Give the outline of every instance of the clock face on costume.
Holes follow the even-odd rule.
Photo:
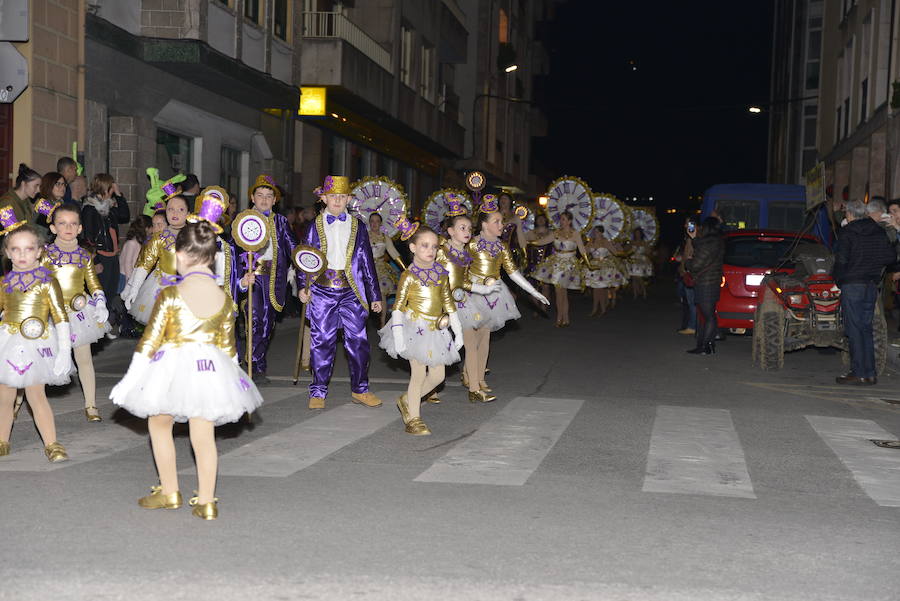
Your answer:
[[[486,185],[486,179],[483,173],[476,171],[471,171],[466,178],[466,184],[468,188],[474,192],[482,191]]]
[[[45,327],[43,322],[38,317],[29,317],[20,324],[20,331],[23,337],[27,339],[32,340],[39,338],[43,335]]]
[[[293,255],[293,261],[298,269],[308,274],[314,274],[319,273],[324,270],[326,262],[326,257],[318,250],[308,246],[302,245],[298,245],[295,249]]]
[[[546,194],[548,198],[546,211],[552,227],[559,227],[562,212],[569,211],[572,215],[572,226],[575,230],[582,231],[591,226],[593,222],[593,194],[585,182],[575,177],[564,176],[558,179],[551,184]]]
[[[396,236],[398,231],[394,224],[399,217],[407,212],[407,198],[402,186],[388,178],[383,176],[365,178],[354,183],[351,188],[351,196],[347,209],[350,214],[360,219],[368,226],[370,216],[375,212],[379,213],[382,219],[381,231],[392,238]]]
[[[70,305],[74,311],[78,312],[85,308],[87,304],[87,297],[83,294],[77,294],[71,299]]]
[[[603,228],[603,236],[607,239],[612,241],[626,239],[629,231],[629,212],[625,205],[612,194],[603,193],[594,197],[594,221],[593,226],[599,226]]]
[[[421,216],[422,221],[432,229],[437,232],[443,232],[442,224],[449,209],[448,198],[455,194],[457,198],[466,209],[469,215],[473,216],[473,204],[471,199],[468,194],[460,190],[446,188],[434,192],[425,203]]]
[[[644,240],[653,246],[657,241],[659,236],[659,226],[657,218],[654,211],[644,207],[633,207],[631,210],[631,226],[633,231],[639,228],[644,232]]]
[[[268,226],[265,216],[253,209],[249,209],[242,212],[236,216],[232,225],[232,233],[235,240],[244,250],[252,251],[256,251],[264,247],[268,244],[267,234]]]
[[[523,205],[517,205],[513,211],[522,222],[523,231],[528,232],[533,230],[535,226],[535,213]]]

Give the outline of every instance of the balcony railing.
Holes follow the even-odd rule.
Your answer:
[[[345,41],[364,54],[383,69],[392,74],[391,54],[380,45],[361,29],[340,13],[330,12],[303,12],[303,36],[307,38],[338,38]]]

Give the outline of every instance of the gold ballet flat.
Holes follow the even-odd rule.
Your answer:
[[[469,401],[473,403],[478,402],[485,403],[494,401],[496,398],[496,396],[490,395],[486,392],[482,390],[477,391],[468,391],[468,397]]]
[[[179,509],[183,503],[183,497],[179,490],[170,494],[163,494],[161,485],[151,487],[151,494],[141,498],[138,501],[139,506],[149,509]]]
[[[324,409],[325,405],[325,398],[321,397],[309,397],[308,409]]]
[[[45,447],[44,451],[48,459],[52,463],[61,462],[69,459],[69,458],[65,449],[58,441],[49,444]]]
[[[468,387],[468,379],[464,371],[461,374],[461,380],[463,387],[469,388]]]
[[[488,393],[492,392],[492,390],[484,380],[482,380],[479,385],[479,389],[484,392]]]
[[[0,440],[0,456],[6,456],[10,454],[11,448],[9,442]]]
[[[405,428],[405,431],[410,434],[418,436],[430,435],[431,432],[427,425],[424,423],[420,417],[415,417],[410,419]]]
[[[205,520],[215,520],[218,516],[217,502],[219,498],[214,498],[213,501],[206,503],[198,503],[198,497],[194,497],[190,498],[189,503],[193,508],[192,511],[192,515]]]
[[[102,418],[97,407],[95,406],[87,406],[84,410],[85,416],[88,422],[101,422]]]
[[[377,407],[382,405],[382,400],[380,399],[374,394],[370,392],[366,392],[362,393],[352,393],[352,401],[355,403],[364,405],[368,407]]]
[[[425,398],[425,402],[432,404],[438,404],[442,403],[440,398],[436,392],[433,392]]]
[[[396,404],[401,416],[404,425],[409,424],[410,418],[407,401],[407,394],[403,393],[397,400]]]

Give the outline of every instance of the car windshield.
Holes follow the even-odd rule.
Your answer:
[[[726,265],[749,268],[772,268],[781,266],[790,268],[794,266],[788,255],[795,257],[804,254],[814,254],[819,256],[828,252],[823,245],[809,240],[802,239],[798,242],[793,237],[766,237],[736,236],[726,239],[726,245],[724,261]]]

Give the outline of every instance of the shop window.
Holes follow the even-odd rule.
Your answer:
[[[193,162],[192,151],[192,138],[161,129],[157,129],[157,141],[156,164],[160,172],[161,179],[166,180],[179,173],[188,173],[192,171]]]

